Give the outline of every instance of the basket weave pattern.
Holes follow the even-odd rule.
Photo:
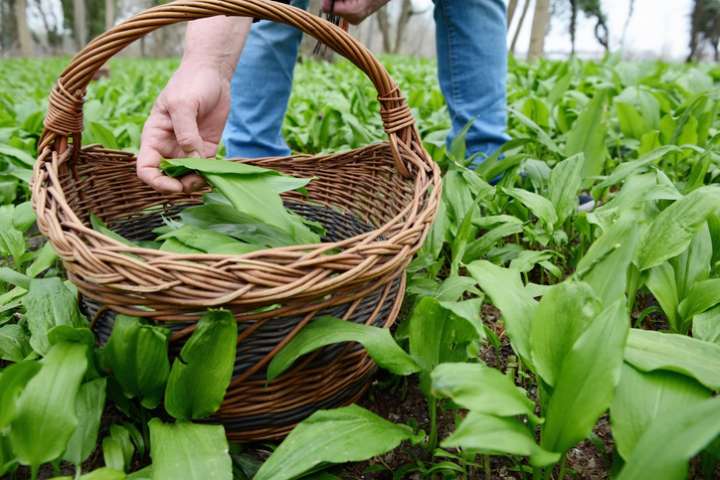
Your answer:
[[[275,354],[314,318],[329,311],[350,321],[389,327],[397,316],[404,289],[404,270],[422,243],[435,215],[441,188],[438,169],[423,148],[411,113],[398,89],[383,67],[369,52],[343,30],[298,8],[261,0],[186,0],[151,8],[95,39],[72,60],[52,91],[32,183],[33,202],[40,227],[62,259],[69,276],[89,302],[97,306],[96,328],[105,312],[132,314],[171,326],[173,345],[179,345],[191,335],[196,321],[207,308],[222,307],[235,312],[239,324],[238,365],[219,415],[235,439],[259,439],[280,436],[314,409],[353,402],[362,394],[375,366],[358,345],[326,349],[301,359],[292,369],[268,385],[264,380],[264,369]],[[320,244],[269,249],[242,255],[179,254],[126,246],[93,230],[89,225],[90,212],[132,237],[139,238],[152,230],[161,214],[170,216],[185,206],[199,203],[201,194],[159,194],[136,178],[134,155],[91,145],[81,149],[82,111],[85,90],[95,71],[127,44],[162,25],[217,15],[242,15],[289,23],[312,35],[351,60],[370,77],[378,91],[388,141],[340,154],[259,159],[247,162],[304,178],[312,177],[307,197],[290,192],[284,200],[312,213],[332,233]],[[359,231],[347,226],[357,224],[367,226]]]

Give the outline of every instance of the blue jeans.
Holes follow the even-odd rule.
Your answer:
[[[447,103],[452,123],[448,144],[472,120],[472,125],[466,137],[468,155],[479,153],[490,155],[506,141],[506,100],[505,95],[507,68],[506,35],[506,9],[504,0],[434,0],[439,82]],[[232,81],[232,99],[231,112],[223,137],[228,156],[252,158],[289,155],[290,151],[280,132],[292,86],[293,73],[302,33],[293,27],[268,21],[261,21],[254,24]],[[292,5],[307,9],[307,0],[293,0]]]

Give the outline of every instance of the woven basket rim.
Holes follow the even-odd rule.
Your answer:
[[[391,273],[404,269],[421,246],[438,208],[441,191],[440,170],[424,148],[411,111],[397,85],[374,55],[344,30],[301,9],[265,0],[179,0],[146,10],[99,36],[74,57],[51,92],[45,124],[33,173],[32,199],[41,232],[48,236],[64,262],[70,279],[85,293],[92,291],[114,305],[145,301],[148,305],[189,309],[215,307],[225,304],[258,305],[327,294],[339,288],[375,279],[380,281]],[[86,88],[96,71],[111,57],[133,41],[162,26],[217,15],[243,15],[290,24],[321,41],[348,59],[365,72],[377,89],[384,129],[388,136],[385,142],[350,150],[360,158],[363,153],[377,149],[387,149],[380,164],[394,165],[394,173],[404,184],[388,182],[407,202],[392,209],[373,230],[341,241],[263,249],[241,255],[199,254],[181,254],[125,245],[91,228],[79,218],[67,201],[61,178],[83,154],[114,155],[120,152],[93,145],[76,149],[82,142],[82,113]],[[327,155],[253,159],[253,163],[331,159],[349,153],[338,152]]]
[[[281,251],[318,254],[325,250],[341,248],[341,252],[335,256],[347,252],[340,245],[349,244],[384,231],[396,220],[406,214],[411,209],[412,205],[408,205],[392,219],[379,226],[369,225],[372,229],[362,234],[353,236],[337,242],[322,241],[310,244],[299,244],[270,248],[265,248],[242,254],[216,254],[202,253],[184,254],[143,247],[130,247],[92,228],[82,221],[66,226],[62,230],[78,229],[113,247],[113,252],[136,254],[145,254],[158,258],[171,258],[175,260],[229,260],[252,259]],[[316,155],[302,154],[283,157],[269,157],[254,159],[230,158],[226,160],[244,163],[252,163],[263,160],[289,160],[301,159],[310,160],[327,159],[365,148],[380,147],[387,145],[387,141],[359,148],[328,154]],[[126,154],[129,152],[106,148],[98,144],[82,146],[81,152],[113,153]],[[334,209],[338,207],[329,203],[294,200],[300,203],[323,206]],[[378,245],[386,243],[391,239],[384,239],[380,241],[375,240],[364,245]],[[333,258],[333,255],[325,255],[323,259]],[[414,200],[419,200],[420,195],[416,193]],[[435,189],[435,196],[439,196],[439,189]],[[352,212],[340,210],[341,213],[352,214]],[[210,190],[203,190],[194,194],[204,193]],[[69,156],[72,156],[72,147],[70,147]]]

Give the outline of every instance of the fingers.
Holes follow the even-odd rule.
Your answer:
[[[179,179],[183,187],[183,191],[186,193],[191,193],[195,191],[199,190],[206,186],[204,179],[200,175],[194,174],[189,174]]]
[[[183,184],[176,179],[166,176],[159,168],[162,157],[158,151],[154,149],[148,141],[142,141],[140,151],[137,158],[136,168],[138,177],[144,182],[157,191],[168,193],[181,193],[184,189]]]
[[[176,102],[168,106],[168,113],[171,119],[173,128],[177,142],[181,149],[190,157],[201,157],[204,150],[204,142],[199,132],[197,121],[197,109],[190,104],[185,102]]]
[[[355,25],[361,23],[373,10],[370,5],[370,0],[336,0],[333,5],[332,0],[323,0],[323,10],[329,13],[331,9],[333,14],[343,17],[346,20]]]

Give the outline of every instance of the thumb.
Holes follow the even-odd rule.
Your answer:
[[[180,105],[176,105],[168,109],[176,139],[181,149],[187,154],[191,156],[201,156],[201,153],[204,149],[204,141],[200,135],[197,123],[197,110],[187,103]]]
[[[327,13],[329,13],[333,6],[333,4],[332,0],[323,0],[322,5],[322,10]]]

